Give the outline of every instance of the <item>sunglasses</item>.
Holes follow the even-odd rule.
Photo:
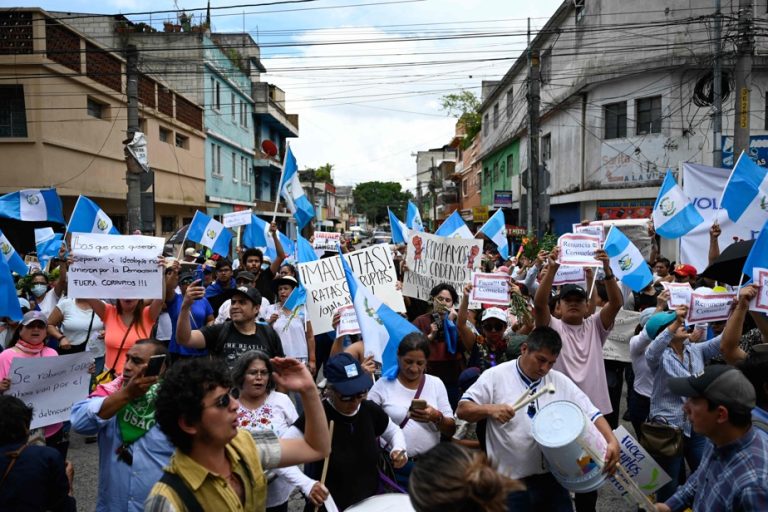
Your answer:
[[[345,402],[349,402],[358,399],[364,399],[367,393],[368,392],[363,392],[353,395],[338,395],[340,401]]]
[[[221,409],[225,409],[229,407],[231,403],[232,399],[236,398],[233,393],[235,389],[230,389],[224,394],[220,396],[215,400],[213,404],[204,407],[204,408],[215,407]]]
[[[489,331],[494,332],[498,332],[503,331],[506,327],[507,326],[501,324],[495,323],[491,324],[483,324],[483,329]]]

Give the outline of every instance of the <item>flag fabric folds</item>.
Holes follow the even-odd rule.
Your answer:
[[[271,223],[268,222],[253,214],[251,224],[245,226],[242,236],[242,244],[249,249],[255,247],[263,249],[265,255],[273,261],[277,258],[277,249],[274,240],[269,231]],[[293,241],[284,234],[278,231],[278,238],[286,255],[293,255],[295,251],[295,247]]]
[[[75,232],[86,233],[115,234],[120,234],[118,230],[114,227],[111,219],[97,204],[85,196],[80,195],[76,203],[68,224],[67,231],[71,233]]]
[[[406,225],[396,217],[396,215],[388,208],[388,213],[392,236],[392,240],[394,244],[403,244],[407,243],[408,239],[408,229]]]
[[[406,220],[405,224],[408,228],[417,231],[423,232],[424,230],[423,224],[418,207],[411,201],[409,199],[407,207]]]
[[[755,230],[760,229],[768,218],[768,169],[758,166],[746,153],[742,152],[735,166],[723,191],[720,202],[721,208],[726,210],[729,218],[733,221],[742,223]]]
[[[402,339],[407,335],[413,332],[419,332],[416,327],[386,305],[361,284],[349,265],[343,254],[339,251],[342,264],[364,343],[366,353],[372,353],[375,361],[382,362],[382,375],[392,381],[396,377],[398,368],[397,359],[397,349]]]
[[[745,262],[742,272],[751,278],[756,278],[753,274],[753,268],[758,267],[763,268],[768,267],[768,221],[763,226],[755,241]]]
[[[307,240],[299,233],[297,228],[297,259],[299,263],[304,263],[318,260],[319,258],[316,253],[311,243]]]
[[[0,317],[7,317],[13,320],[18,321],[22,319],[22,312],[16,292],[16,288],[12,274],[10,269],[4,258],[0,258]]]
[[[63,234],[54,232],[51,227],[34,229],[34,231],[37,257],[42,269],[46,268],[49,261],[58,255],[63,241]]]
[[[473,235],[460,215],[457,211],[454,211],[442,224],[435,232],[435,235],[451,238],[473,239],[475,235]]]
[[[10,218],[22,221],[33,221],[54,222],[65,225],[61,201],[55,189],[25,189],[15,192],[0,196],[0,217]]]
[[[11,271],[15,272],[21,276],[25,276],[28,272],[28,268],[24,261],[11,244],[5,235],[0,230],[0,252]]]
[[[298,168],[296,160],[289,145],[285,156],[282,177],[279,190],[282,196],[297,222],[299,228],[303,229],[315,215],[314,208],[305,194],[301,185],[298,172]]]
[[[673,239],[682,237],[705,221],[694,205],[688,198],[676,181],[671,171],[668,169],[654,205],[652,216],[656,233],[665,238]]]
[[[636,292],[642,291],[653,279],[651,270],[639,250],[619,228],[612,226],[604,243],[604,249],[610,259],[610,266],[617,279]]]
[[[287,299],[283,305],[283,308],[290,311],[295,313],[297,309],[306,304],[306,290],[300,282],[294,289]]]
[[[505,260],[509,258],[509,249],[504,215],[502,209],[498,209],[490,219],[481,227],[479,231],[484,234],[495,243],[501,256]]]
[[[232,233],[219,222],[206,215],[197,210],[187,232],[186,239],[198,243],[210,249],[215,253],[227,257],[230,252],[230,246],[232,238]]]

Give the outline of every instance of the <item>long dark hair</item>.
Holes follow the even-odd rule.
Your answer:
[[[132,324],[133,324],[137,334],[139,334],[139,328],[141,328],[143,337],[149,337],[150,332],[147,331],[143,321],[143,311],[146,305],[143,299],[138,299],[137,303],[132,315]],[[116,306],[118,314],[121,315],[123,314],[123,310],[121,304],[121,299],[116,300]],[[130,328],[130,325],[125,327]]]
[[[273,368],[269,357],[265,352],[258,350],[251,350],[241,355],[236,361],[232,370],[232,378],[236,387],[242,390],[245,376],[249,368],[254,361],[259,360],[264,362],[269,375],[267,386],[268,391],[275,389],[275,383],[272,378]]]

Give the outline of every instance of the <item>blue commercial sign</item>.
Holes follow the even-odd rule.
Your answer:
[[[749,152],[752,159],[759,165],[764,167],[768,167],[768,135],[756,135],[750,137],[750,141]],[[722,153],[723,167],[732,168],[735,162],[733,152],[733,137],[729,136],[722,136]]]

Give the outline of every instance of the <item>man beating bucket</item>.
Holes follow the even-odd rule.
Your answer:
[[[603,472],[614,473],[619,459],[619,444],[605,419],[582,391],[565,375],[552,369],[562,348],[562,342],[558,333],[550,327],[538,327],[532,331],[521,347],[521,355],[518,359],[498,365],[485,371],[475,383],[462,396],[457,411],[458,418],[471,422],[487,419],[487,448],[489,456],[499,463],[498,470],[506,476],[523,481],[528,491],[510,494],[508,505],[510,510],[573,511],[569,493],[548,470],[541,450],[533,436],[532,419],[542,407],[556,401],[566,401],[576,405],[606,441]],[[545,387],[551,389],[550,393],[540,394]]]

